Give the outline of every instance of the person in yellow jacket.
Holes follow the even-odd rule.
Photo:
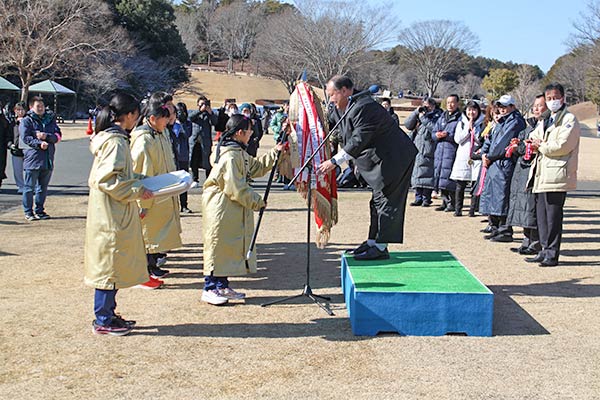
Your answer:
[[[168,173],[176,170],[175,163],[170,141],[166,128],[171,114],[168,106],[161,101],[155,101],[151,98],[144,109],[145,123],[135,129],[131,135],[131,153],[133,161],[134,172],[150,177]],[[150,280],[139,287],[153,289],[161,286],[163,282],[157,278],[165,276],[168,271],[160,269],[156,263],[161,254],[182,246],[179,210],[179,200],[176,196],[158,201],[154,199],[138,201],[147,255]]]
[[[256,272],[256,258],[254,254],[246,264],[246,257],[254,228],[253,211],[258,211],[266,205],[261,196],[253,190],[249,183],[249,179],[265,175],[275,164],[278,152],[284,147],[280,142],[269,153],[257,158],[250,156],[245,150],[253,132],[251,120],[241,115],[232,115],[227,123],[226,130],[221,136],[217,148],[213,168],[203,186],[203,196],[202,200],[203,220],[204,267],[205,283],[201,299],[209,304],[218,305],[227,303],[229,299],[243,299],[245,294],[237,292],[229,287],[228,277],[245,275]]]
[[[139,113],[139,103],[131,96],[124,94],[117,94],[112,99],[109,105],[100,112],[97,118],[95,133],[90,144],[90,149],[94,156],[94,160],[88,181],[90,189],[86,225],[85,248],[85,275],[84,282],[95,289],[93,332],[97,334],[124,335],[129,334],[136,321],[125,320],[115,313],[116,304],[115,299],[117,290],[139,284],[148,280],[144,245],[138,207],[136,199],[150,200],[153,193],[145,189],[139,179],[144,177],[134,174],[129,147],[129,134],[126,132],[135,126]]]
[[[558,265],[562,233],[563,211],[567,192],[576,189],[577,183],[578,154],[580,139],[580,126],[578,120],[566,107],[564,89],[562,85],[555,83],[547,85],[544,91],[546,104],[551,113],[550,118],[543,123],[539,123],[530,136],[530,144],[532,151],[536,152],[529,174],[528,187],[532,187],[532,191],[536,197],[536,217],[542,250],[534,257],[525,260],[529,262],[537,262],[542,267],[553,267]]]

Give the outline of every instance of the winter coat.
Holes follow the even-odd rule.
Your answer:
[[[481,145],[481,140],[480,135],[484,128],[483,125],[484,115],[482,114],[476,119],[472,132],[469,128],[469,120],[463,112],[461,120],[458,124],[454,135],[454,139],[458,146],[455,159],[450,177],[453,181],[476,181],[481,167],[481,161],[471,159],[472,151]]]
[[[110,290],[130,287],[148,281],[146,257],[138,206],[136,202],[143,192],[143,187],[138,175],[134,174],[127,133],[118,127],[114,126],[94,136],[90,144],[90,151],[95,155],[88,182],[90,188],[86,224],[85,249],[85,283],[97,289]]]
[[[202,211],[204,274],[223,277],[232,276],[238,276],[256,272],[256,257],[254,251],[249,261],[247,269],[245,260],[250,244],[254,228],[253,212],[261,209],[265,204],[261,195],[254,191],[248,182],[250,178],[260,177],[270,171],[276,160],[277,150],[274,148],[266,154],[258,158],[251,157],[239,145],[233,144],[226,146],[221,146],[219,161],[213,167],[203,186]]]
[[[415,131],[413,140],[418,152],[413,170],[411,182],[412,186],[416,188],[425,188],[434,189],[434,159],[436,144],[432,138],[433,127],[443,112],[441,109],[437,108],[419,117],[418,109],[408,116],[404,123],[405,127],[410,130]]]
[[[578,121],[570,111],[564,106],[555,116],[555,122],[547,127],[540,123],[531,135],[532,139],[538,139],[542,140],[536,156],[532,164],[530,171],[528,186],[532,186],[534,193],[551,192],[564,192],[576,189],[577,183],[578,156],[580,137],[580,126]]]
[[[55,115],[51,112],[47,112],[41,117],[30,110],[21,122],[19,126],[20,140],[30,148],[24,148],[24,164],[23,168],[32,170],[41,169],[53,169],[55,149],[55,144],[61,139],[61,131],[57,124]],[[37,131],[47,133],[46,140],[37,139],[36,134]],[[44,150],[40,148],[40,144],[44,141],[48,143],[48,148]]]
[[[524,140],[529,139],[530,135],[538,124],[538,118],[530,118],[526,121],[528,126],[518,136],[520,142],[518,147],[513,151],[513,158],[516,159],[514,171],[512,176],[510,189],[509,208],[507,218],[507,224],[513,226],[518,226],[526,228],[537,228],[536,207],[535,196],[527,186],[527,182],[533,157],[529,160],[524,160],[524,156],[526,149]]]
[[[159,200],[151,199],[138,201],[138,206],[147,212],[142,221],[143,234],[147,252],[151,254],[165,252],[182,246],[180,234],[181,234],[180,218],[179,214],[180,208],[178,195]],[[171,144],[166,131],[162,133],[155,131],[147,125],[143,125],[136,128],[131,135],[131,150],[134,172],[150,177],[168,173],[176,170]]]
[[[515,162],[512,158],[506,158],[506,148],[512,139],[517,137],[520,132],[525,128],[525,121],[517,109],[506,116],[502,117],[492,131],[484,143],[481,153],[486,155],[492,163],[488,168],[484,184],[484,189],[481,195],[480,206],[480,212],[485,215],[504,216],[508,215],[508,210],[511,180],[514,168]]]
[[[7,178],[5,172],[7,161],[8,149],[8,145],[12,140],[12,131],[9,123],[7,119],[0,112],[0,181]]]
[[[210,155],[212,148],[212,126],[216,126],[219,118],[213,113],[209,113],[205,111],[201,112],[196,110],[190,112],[189,119],[192,124],[192,132],[189,140],[190,148],[192,149],[196,143],[201,143],[204,152]]]
[[[19,144],[19,132],[20,120],[13,120],[10,125],[10,129],[13,134],[9,139],[7,146],[10,149],[12,156],[17,157],[24,158],[24,153]]]
[[[258,149],[260,146],[260,141],[263,136],[263,130],[261,122],[259,118],[253,118],[253,133],[247,146],[246,150],[251,156],[256,157]]]
[[[191,135],[192,123],[189,121],[185,121],[184,123],[176,122],[173,127],[169,129],[170,138],[175,159],[178,164],[180,163],[189,162],[190,156],[190,147],[189,140]]]
[[[434,164],[434,189],[439,190],[443,190],[454,191],[456,187],[456,183],[450,179],[458,145],[456,143],[454,138],[456,127],[461,117],[461,112],[457,110],[451,114],[447,111],[444,111],[434,126],[431,136],[436,145]],[[440,139],[435,135],[439,131],[444,131],[449,134],[445,137]]]

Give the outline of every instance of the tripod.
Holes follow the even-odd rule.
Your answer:
[[[300,168],[291,181],[295,182],[305,169],[308,173],[308,184],[307,215],[307,227],[306,250],[306,279],[302,293],[292,296],[287,297],[260,305],[264,307],[302,297],[307,297],[330,315],[334,315],[329,306],[330,298],[314,294],[310,285],[310,269],[311,217],[312,194],[311,191],[313,176],[313,170],[312,161],[330,137],[335,130],[344,119],[352,107],[354,103],[352,100],[344,113],[319,145]]]

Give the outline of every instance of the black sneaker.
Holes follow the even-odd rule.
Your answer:
[[[158,267],[155,267],[150,269],[150,275],[155,278],[158,279],[163,278],[169,274],[171,272],[170,271],[162,269]]]
[[[42,220],[46,220],[51,219],[51,216],[44,212],[37,214],[36,215],[37,219]]]
[[[36,221],[40,219],[37,215],[30,214],[26,214],[25,217],[26,220],[32,222],[32,221]]]
[[[117,336],[123,336],[129,334],[133,328],[127,326],[122,319],[113,318],[113,319],[107,326],[97,324],[95,320],[93,322],[93,327],[92,332],[99,335],[106,334]]]
[[[127,320],[123,319],[121,315],[117,314],[116,313],[113,319],[114,320],[118,319],[119,320],[126,326],[131,327],[129,328],[134,328],[136,324],[136,321],[134,320]]]

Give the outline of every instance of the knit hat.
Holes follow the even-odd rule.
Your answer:
[[[243,105],[242,103],[240,107],[239,105],[239,111],[240,113],[246,108],[250,110],[251,111],[252,109],[250,104],[248,103],[243,103]]]

